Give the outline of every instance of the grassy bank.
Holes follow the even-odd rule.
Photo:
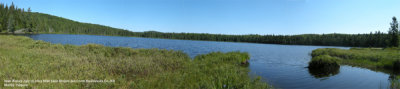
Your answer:
[[[317,49],[312,51],[312,54],[311,54],[313,58],[311,62],[310,63],[310,65],[314,65],[312,64],[311,63],[316,62],[318,62],[313,59],[319,59],[323,60],[324,63],[321,62],[321,64],[332,63],[333,61],[337,63],[338,64],[344,64],[348,65],[355,66],[372,69],[373,70],[379,70],[385,72],[390,72],[393,70],[397,71],[400,70],[400,48],[383,48],[385,49],[379,48],[352,48],[348,50],[344,49],[332,48],[320,48],[322,49]]]
[[[341,64],[360,67],[367,68],[372,70],[386,73],[390,75],[389,79],[391,83],[389,88],[392,89],[399,89],[400,87],[400,52],[400,48],[353,48],[346,50],[347,49],[329,48],[321,48],[312,51],[312,59],[309,63],[309,70],[312,75],[318,78],[331,76],[339,73],[339,66],[337,66]],[[317,66],[319,67],[314,67]]]
[[[259,78],[253,79],[248,76],[249,69],[245,66],[249,57],[248,53],[234,52],[230,52],[226,53],[216,52],[197,56],[193,59],[183,52],[177,51],[154,49],[135,49],[119,47],[105,47],[101,45],[92,44],[80,46],[71,45],[51,44],[46,42],[33,40],[27,37],[17,36],[10,36],[0,35],[0,88],[36,88],[40,89],[45,88],[70,89],[93,88],[95,89],[100,88],[107,89],[111,88],[158,89],[173,89],[180,88],[191,89],[238,88],[245,88],[252,89],[271,88],[265,82],[261,82]],[[11,84],[3,80],[17,80],[115,80],[115,82],[87,83],[28,83],[28,86],[22,87],[8,87],[3,84]]]

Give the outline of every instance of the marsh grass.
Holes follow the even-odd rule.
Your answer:
[[[332,57],[328,55],[320,55],[322,56],[318,56],[311,58],[313,59],[309,62],[309,66],[307,67],[312,68],[320,68],[324,69],[337,68],[341,66],[339,64],[341,60],[335,57]]]
[[[382,69],[387,70],[399,70],[400,68],[400,49],[398,48],[386,48],[382,49],[376,48],[352,48],[348,50],[344,49],[332,48],[321,48],[323,49],[319,49],[313,50],[312,54],[311,54],[314,59],[316,57],[328,55],[339,60],[340,63],[343,64],[354,66],[362,67],[371,69],[376,70]]]
[[[400,81],[399,83],[400,77],[400,48],[352,48],[348,50],[344,49],[332,48],[321,48],[312,51],[312,59],[310,62],[309,66],[312,66],[312,63],[317,62],[319,61],[317,60],[324,60],[326,65],[327,64],[331,63],[334,61],[338,63],[339,64],[343,64],[347,65],[360,67],[367,68],[372,70],[386,73],[390,75],[389,79],[390,83],[390,87],[386,87],[392,89],[399,89],[400,87]],[[320,70],[322,71],[317,71],[318,73],[316,74],[322,74],[319,72],[323,71],[327,71],[325,70]],[[311,72],[309,73],[314,72],[315,74],[315,71],[309,70]],[[321,76],[329,76],[325,74]],[[318,77],[321,75],[313,75]],[[329,67],[332,68],[336,68],[334,67]]]
[[[335,75],[339,73],[340,63],[341,60],[335,57],[332,57],[328,55],[321,55],[319,56],[313,57],[309,64],[308,69],[309,67],[309,73],[314,76],[314,77],[319,78],[327,77]]]
[[[34,40],[27,37],[17,36],[10,36],[0,35],[0,80],[1,88],[29,88],[44,89],[48,88],[65,89],[79,89],[83,88],[102,89],[116,88],[121,89],[173,89],[200,89],[208,89],[223,88],[227,89],[238,88],[254,89],[271,88],[270,86],[260,80],[259,78],[253,79],[248,76],[249,69],[245,65],[249,58],[249,54],[240,52],[231,52],[225,53],[217,52],[196,56],[193,60],[186,54],[180,51],[165,50],[157,49],[134,49],[122,47],[107,47],[95,44],[90,44],[81,46],[69,45],[53,44],[46,42]],[[3,87],[4,81],[13,79],[18,80],[58,80],[84,80],[88,79],[97,80],[115,80],[115,83],[35,83],[31,84],[27,87]]]

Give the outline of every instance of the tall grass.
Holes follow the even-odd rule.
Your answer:
[[[399,59],[400,61],[400,48],[383,48],[385,49],[379,48],[352,48],[348,50],[335,48],[323,48],[321,49],[317,49],[312,51],[312,54],[310,54],[314,57],[312,58],[325,55],[329,55],[330,56],[338,59],[342,61],[339,63],[341,63],[353,66],[355,66],[367,68],[375,70],[385,69],[386,70],[399,70],[400,68],[400,64]]]
[[[102,89],[116,88],[121,89],[177,89],[200,89],[209,89],[222,88],[226,89],[239,88],[254,89],[271,88],[269,85],[259,79],[251,79],[248,75],[249,69],[245,66],[249,57],[248,53],[236,52],[231,52],[225,53],[217,52],[196,56],[193,60],[186,54],[180,51],[165,50],[157,49],[135,49],[120,47],[106,47],[101,45],[91,44],[81,46],[53,44],[46,42],[33,40],[27,37],[17,36],[8,36],[0,35],[0,88],[33,88],[40,89],[45,88],[68,89],[79,89],[83,88]],[[105,80],[115,80],[115,83],[32,83],[25,87],[6,87],[2,85],[6,83],[2,80],[13,80],[11,79],[20,80],[72,80]]]
[[[330,55],[320,55],[322,56],[317,56],[312,58],[312,59],[309,63],[308,69],[309,67],[309,73],[315,77],[318,78],[328,77],[331,76],[338,74],[340,72],[339,67],[340,69],[340,65],[339,65],[341,60],[337,59],[339,58],[328,56]]]

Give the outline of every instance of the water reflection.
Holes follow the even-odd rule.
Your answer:
[[[336,75],[340,73],[340,67],[336,67],[332,68],[308,68],[309,73],[314,77],[317,78],[323,78],[332,76]]]
[[[390,85],[390,89],[400,89],[400,80],[399,82],[400,76],[396,74],[391,74],[389,77]]]
[[[388,79],[390,82],[390,89],[400,89],[400,80],[399,82],[400,78],[400,71],[398,70],[393,70],[393,71],[390,75]]]
[[[249,67],[250,65],[250,63],[248,62],[246,63],[241,64],[241,66],[245,67]]]
[[[400,89],[400,70],[382,69],[369,69],[373,71],[382,73],[390,75],[387,78],[388,81],[390,83],[386,85],[384,84],[380,84],[379,88],[382,89]],[[326,68],[322,67],[316,68],[308,68],[308,70],[309,74],[313,76],[314,78],[322,80],[326,80],[331,77],[339,74],[340,72],[340,66],[338,67],[334,67]],[[362,67],[357,67],[360,68]],[[367,77],[366,79],[368,79]]]

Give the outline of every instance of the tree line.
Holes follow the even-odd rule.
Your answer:
[[[335,46],[369,47],[395,47],[399,46],[399,38],[398,23],[395,17],[392,18],[391,26],[388,33],[378,31],[367,34],[340,34],[336,33],[330,34],[313,34],[291,35],[260,35],[256,34],[242,35],[209,34],[207,33],[164,33],[155,31],[137,32],[133,32],[128,30],[116,28],[111,27],[102,25],[87,23],[83,23],[71,20],[64,18],[42,13],[35,12],[31,12],[30,7],[26,10],[16,7],[13,3],[9,5],[0,4],[0,32],[5,33],[13,33],[18,30],[22,31],[26,33],[48,33],[71,34],[83,34],[98,35],[121,36],[147,37],[152,38],[182,39],[185,40],[196,40],[219,41],[240,42],[259,43],[278,44],[301,45],[312,45]]]
[[[292,35],[259,35],[255,34],[247,35],[233,35],[213,34],[209,34],[203,33],[205,34],[193,33],[168,33],[154,32],[132,33],[130,36],[142,37],[161,38],[176,39],[193,40],[197,40],[220,41],[240,42],[259,43],[278,44],[301,45],[312,45],[335,46],[340,46],[363,47],[386,47],[392,43],[390,42],[391,36],[383,32],[377,31],[377,32],[366,34],[340,34],[336,33],[330,34],[314,34]]]

